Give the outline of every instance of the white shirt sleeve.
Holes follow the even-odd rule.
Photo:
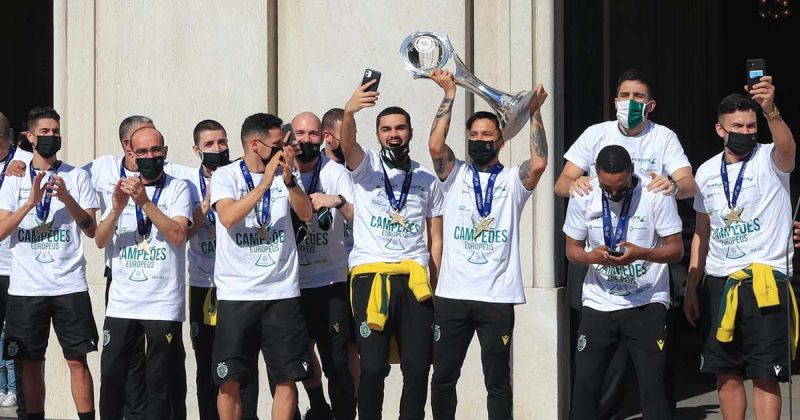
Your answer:
[[[430,186],[430,194],[428,198],[428,207],[426,217],[427,218],[442,216],[444,212],[444,195],[442,191],[441,184],[436,176],[434,174],[434,179]]]
[[[354,199],[353,183],[351,178],[350,173],[345,170],[340,170],[338,176],[334,183],[335,190],[330,193],[335,194],[342,195],[348,202],[352,203]]]
[[[664,164],[663,173],[672,175],[677,170],[688,166],[691,170],[691,165],[685,154],[681,144],[676,134],[672,130],[667,130],[666,143],[663,160]]]
[[[665,196],[657,192],[654,198],[653,218],[656,233],[661,237],[665,237],[682,232],[682,221],[678,213],[677,207],[677,203],[674,196]]]
[[[455,180],[458,176],[458,174],[462,169],[462,167],[466,165],[465,161],[458,159],[456,159],[453,167],[451,171],[444,181],[440,181],[443,191],[445,194],[449,193],[451,188],[455,182]],[[438,175],[437,178],[438,181]]]
[[[580,241],[582,241],[586,239],[588,232],[585,215],[584,205],[585,205],[584,201],[576,198],[570,198],[569,201],[563,229],[564,233],[571,238]]]
[[[515,203],[517,206],[524,205],[527,201],[532,195],[535,189],[528,190],[525,186],[519,175],[519,165],[515,165],[517,166],[512,167],[512,174],[510,175],[512,179],[510,180],[513,192],[513,196],[515,199]]]
[[[364,149],[362,146],[363,154],[363,158],[359,166],[351,170],[348,167],[347,170],[351,173],[353,183],[358,183],[364,180],[365,177],[369,176],[372,169],[374,165],[374,159],[380,158],[377,153],[369,149]]]
[[[92,184],[92,180],[90,177],[88,172],[80,168],[76,168],[76,184],[77,193],[76,200],[82,209],[98,209],[99,207],[95,190]]]
[[[0,187],[0,210],[5,210],[11,212],[17,211],[18,203],[19,178],[17,177],[6,176],[1,189]]]
[[[590,126],[581,134],[575,142],[565,154],[564,159],[572,163],[587,172],[588,172],[595,157],[593,151],[592,145],[598,141],[598,136],[596,132],[595,126]]]
[[[172,219],[177,216],[181,216],[186,217],[189,221],[190,226],[192,223],[192,204],[190,192],[185,181],[180,179],[173,179],[172,181],[175,185],[173,195],[173,199],[171,205],[167,208],[168,213],[167,216]]]
[[[216,170],[212,176],[210,185],[211,187],[211,195],[210,202],[213,208],[218,201],[224,199],[237,199],[236,184],[232,174],[226,170]]]

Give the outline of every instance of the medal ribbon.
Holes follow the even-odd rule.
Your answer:
[[[602,201],[602,213],[604,240],[607,250],[614,250],[621,240],[626,228],[629,217],[628,216],[632,200],[633,192],[638,182],[638,178],[634,177],[631,185],[624,197],[616,229],[612,232],[613,227],[612,225],[611,212],[609,206],[608,199],[604,193],[601,193]]]
[[[741,170],[740,168],[734,188],[733,195],[731,196],[726,162],[724,152],[721,159],[721,179],[723,186],[723,188],[729,209],[735,209],[742,186],[745,170],[752,153],[748,157],[743,160]]]
[[[137,233],[143,238],[149,237],[153,224],[151,220],[146,217],[141,207],[137,205],[135,208],[136,212],[137,226]],[[153,195],[151,200],[153,204],[157,206],[160,196],[166,181],[166,176],[162,174],[162,177],[157,181]]]
[[[405,206],[410,189],[413,173],[411,169],[406,173],[399,200],[395,198],[394,192],[387,173],[382,163],[381,165],[383,170],[385,189],[388,199],[393,210],[398,213]]]
[[[317,161],[313,175],[308,187],[306,190],[306,194],[310,194],[315,192],[318,183],[321,170],[322,162],[322,157],[320,156]]]
[[[38,219],[43,223],[45,223],[49,215],[52,200],[52,196],[46,193],[45,193],[42,199],[42,201],[36,204],[36,214]],[[53,175],[55,175],[63,162],[57,161],[56,165],[52,168],[52,172],[48,178],[45,184],[52,182]],[[29,171],[32,184],[36,176],[36,172],[30,164],[29,167]]]
[[[4,181],[5,177],[5,172],[8,166],[12,161],[16,151],[16,146],[15,148],[13,145],[9,147],[9,152],[4,162],[2,173],[0,173],[0,187],[1,187]]]
[[[202,167],[199,170],[199,182],[201,193],[201,198],[200,196],[201,201],[205,200],[207,188],[205,178]],[[216,218],[215,211],[213,207],[211,207],[207,215],[207,219],[214,225]]]
[[[485,199],[482,194],[479,173],[477,167],[473,162],[471,166],[473,177],[473,186],[475,194],[476,207],[481,217],[485,218],[489,216],[491,212],[493,197],[493,190],[497,175],[498,175],[503,168],[503,165],[498,163],[493,167],[487,183],[486,194]]]
[[[271,190],[268,189],[262,197],[262,206],[261,213],[257,215],[257,220],[261,226],[265,226],[269,222],[270,214],[270,202]],[[252,191],[255,187],[254,186],[253,179],[250,172],[246,166],[244,160],[240,160],[240,166],[243,176],[248,187],[248,191]]]

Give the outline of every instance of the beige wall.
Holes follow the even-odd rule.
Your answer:
[[[325,0],[278,0],[278,69],[267,69],[268,0],[242,0],[234,2],[133,0],[115,1],[83,0],[55,0],[55,104],[63,116],[64,160],[80,165],[102,154],[119,153],[117,129],[120,120],[131,113],[152,116],[170,148],[170,160],[195,166],[199,161],[191,152],[191,132],[198,120],[214,118],[226,126],[235,157],[240,153],[239,128],[245,116],[267,110],[268,71],[278,72],[278,115],[286,120],[304,109],[321,114],[331,107],[343,107],[367,67],[382,71],[379,106],[358,113],[359,141],[367,147],[375,147],[374,120],[380,109],[393,104],[409,110],[415,131],[411,154],[424,165],[431,166],[425,140],[443,91],[430,80],[415,80],[404,70],[398,49],[405,36],[415,30],[434,30],[448,33],[458,54],[465,53],[464,2]],[[552,169],[548,169],[523,218],[522,235],[523,270],[529,305],[518,308],[514,348],[515,418],[557,418],[563,415],[563,344],[558,340],[563,329],[561,292],[553,288]],[[552,3],[527,0],[476,0],[475,5],[474,43],[475,75],[493,87],[512,93],[529,89],[539,80],[552,92],[553,70]],[[459,419],[484,419],[486,409],[479,349],[475,340],[466,360],[459,388]],[[48,416],[75,417],[68,389],[68,376],[56,342],[51,341],[48,366]],[[102,259],[92,243],[86,245],[96,318],[102,330]],[[449,143],[458,157],[465,158],[465,94],[458,91]],[[501,153],[502,162],[515,165],[529,157],[527,126]],[[397,366],[388,378],[384,411],[391,418],[397,412],[402,379]],[[189,379],[189,418],[196,418],[193,356],[185,327]],[[552,96],[543,111],[548,137],[552,139]],[[90,360],[99,391],[99,354],[92,354]],[[270,400],[262,383],[260,414],[265,415]],[[485,103],[477,98],[474,109],[488,109]]]

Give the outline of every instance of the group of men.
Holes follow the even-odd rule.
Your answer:
[[[23,363],[24,417],[44,419],[44,358],[51,320],[70,370],[72,393],[80,420],[95,418],[93,382],[85,357],[102,343],[99,417],[106,419],[186,418],[186,376],[182,332],[188,271],[190,335],[197,365],[197,395],[201,420],[257,418],[258,352],[263,353],[273,399],[271,419],[298,419],[296,382],[302,380],[311,404],[306,419],[381,419],[385,379],[392,363],[399,363],[403,378],[399,418],[423,419],[431,364],[431,403],[434,419],[456,419],[456,384],[473,335],[479,336],[489,419],[512,418],[511,358],[515,305],[524,303],[519,247],[522,212],[548,163],[548,147],[540,110],[548,93],[538,84],[530,102],[530,158],[511,168],[498,162],[505,140],[496,114],[478,111],[467,120],[469,162],[458,159],[446,142],[457,88],[452,73],[437,69],[429,76],[445,92],[427,140],[434,171],[411,159],[408,146],[414,135],[409,114],[400,107],[386,107],[376,116],[377,151],[356,142],[355,114],[378,103],[373,80],[357,88],[343,109],[330,109],[321,120],[311,112],[296,114],[288,128],[274,115],[260,113],[246,117],[241,128],[242,157],[231,162],[226,129],[214,120],[203,120],[194,128],[192,149],[202,163],[195,169],[167,162],[168,145],[150,118],[131,115],[120,124],[121,156],[101,156],[81,169],[60,161],[60,117],[52,108],[34,108],[27,118],[32,154],[14,147],[8,123],[0,113],[0,219],[1,257],[2,313],[9,322],[5,353]],[[670,300],[668,263],[680,261],[684,251],[676,199],[694,198],[697,217],[684,310],[690,322],[698,318],[701,277],[714,323],[703,354],[702,370],[717,375],[721,407],[726,418],[742,418],[746,404],[742,379],[754,378],[757,416],[774,419],[781,412],[778,382],[789,379],[787,319],[790,248],[783,246],[791,231],[788,182],[795,155],[794,139],[775,106],[773,81],[767,75],[745,95],[730,95],[719,104],[717,130],[726,150],[700,167],[695,177],[674,132],[647,119],[655,107],[652,82],[635,70],[621,75],[615,100],[618,119],[589,127],[566,154],[567,163],[554,188],[557,195],[570,198],[565,224],[566,255],[573,264],[589,267],[581,287],[572,419],[600,418],[605,369],[618,348],[626,349],[638,374],[644,418],[670,418],[672,409],[666,390],[667,316]],[[82,237],[105,249],[107,286],[105,320],[99,336],[87,287]],[[756,144],[757,112],[764,112],[775,143]],[[321,373],[327,377],[330,407],[321,388]]]

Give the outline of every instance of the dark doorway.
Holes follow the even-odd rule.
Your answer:
[[[776,88],[776,102],[786,123],[792,128],[796,139],[800,139],[800,107],[795,100],[800,94],[800,82],[793,71],[791,53],[800,37],[800,27],[796,15],[800,10],[791,10],[791,15],[781,19],[760,17],[762,1],[628,0],[566,0],[557,7],[557,22],[561,24],[557,38],[562,48],[557,52],[556,62],[561,71],[557,77],[557,122],[560,135],[556,137],[556,178],[563,168],[562,155],[587,126],[614,118],[613,100],[618,75],[626,69],[635,67],[649,74],[654,81],[657,108],[650,118],[676,132],[694,169],[722,150],[722,143],[714,131],[717,103],[729,93],[743,92],[745,81],[745,61],[750,58],[764,58]],[[702,335],[687,326],[679,306],[673,319],[674,336],[678,341],[672,346],[679,352],[675,387],[678,400],[713,389],[713,380],[697,375],[697,355],[702,345]],[[567,200],[556,199],[556,273],[562,286],[567,276],[567,265],[563,250],[563,234],[561,230]],[[689,245],[694,227],[692,200],[681,200],[679,206],[684,223],[687,248],[684,264],[688,264]],[[629,388],[623,415],[638,413],[638,395],[634,383]],[[759,136],[761,141],[770,142],[771,138],[765,118],[759,116]],[[800,169],[792,173],[793,201],[797,200]],[[775,0],[765,0],[764,4],[773,5]]]
[[[36,106],[53,106],[53,4],[52,0],[35,0],[31,1],[0,1],[0,56],[3,57],[0,67],[0,111],[6,115],[15,131],[19,132],[29,110]]]

